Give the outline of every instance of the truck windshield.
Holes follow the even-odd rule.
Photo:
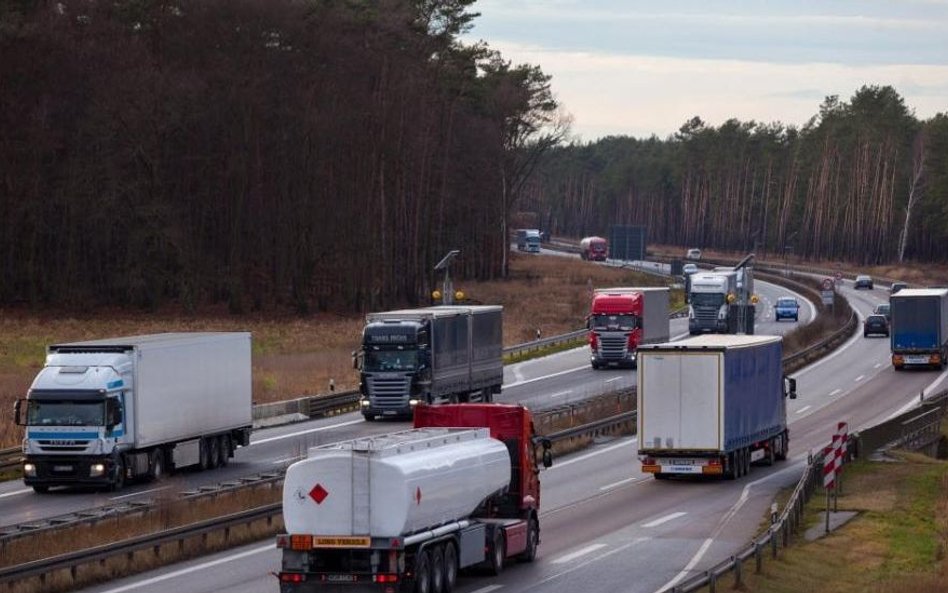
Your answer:
[[[696,293],[692,292],[690,296],[690,301],[693,306],[709,306],[718,307],[724,303],[724,295],[720,293]]]
[[[28,409],[28,424],[36,426],[104,426],[104,401],[30,401]]]
[[[632,329],[635,325],[636,316],[632,315],[598,314],[592,315],[592,322],[591,327],[594,329],[607,329],[611,328],[622,329]]]
[[[404,371],[412,371],[416,369],[418,365],[418,352],[415,350],[368,350],[365,354],[365,358],[363,370],[369,372]]]

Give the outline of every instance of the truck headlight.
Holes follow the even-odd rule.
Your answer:
[[[34,463],[27,462],[23,464],[23,472],[25,476],[30,477],[36,477],[36,467]]]
[[[420,400],[416,399],[410,399],[409,401],[409,405],[412,407],[414,407],[420,403]]]
[[[361,407],[368,407],[370,404],[369,400],[366,398],[362,398],[361,400],[360,398],[360,403]]]
[[[105,473],[106,467],[104,463],[94,463],[90,465],[90,477],[102,477]]]

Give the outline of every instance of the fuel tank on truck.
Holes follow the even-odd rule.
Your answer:
[[[504,443],[490,437],[488,428],[420,428],[311,448],[307,458],[290,466],[285,475],[283,498],[283,516],[287,532],[337,536],[397,537],[471,516],[484,499],[507,488],[511,473],[510,457]]]

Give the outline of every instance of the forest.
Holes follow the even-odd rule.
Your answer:
[[[546,231],[570,237],[607,233],[610,224],[645,224],[652,243],[748,250],[868,263],[945,260],[940,247],[948,241],[948,114],[920,122],[892,86],[865,86],[846,101],[829,96],[804,127],[732,120],[714,128],[695,115],[669,138],[608,137],[591,143],[568,143],[569,118],[555,100],[554,82],[535,65],[515,65],[483,43],[463,44],[459,39],[477,17],[475,0],[119,0],[11,0],[0,5],[0,258],[5,274],[0,286],[0,306],[88,308],[177,306],[192,312],[208,305],[225,305],[233,313],[277,310],[350,313],[427,303],[442,277],[432,268],[449,250],[461,250],[450,271],[454,278],[488,280],[506,277],[512,216],[532,211]]]
[[[896,263],[906,261],[945,261],[948,255],[948,185],[948,111],[921,122],[892,86],[863,86],[846,102],[835,96],[827,97],[807,124],[801,127],[732,119],[714,128],[697,116],[684,123],[676,134],[667,138],[608,137],[595,142],[557,146],[545,156],[524,191],[520,208],[539,213],[539,217],[554,234],[577,236],[596,234],[607,236],[612,224],[646,224],[650,243],[751,251],[779,257],[789,252],[807,259],[833,259],[865,264]]]
[[[506,270],[506,221],[516,195],[542,150],[555,143],[557,109],[547,78],[538,67],[513,65],[484,44],[461,45],[457,38],[477,15],[469,10],[474,0],[125,0],[13,0],[0,5],[0,252],[5,275],[0,286],[0,304],[69,307],[131,306],[152,309],[171,303],[192,311],[205,304],[226,304],[233,313],[271,309],[354,312],[421,302],[441,280],[432,268],[450,249],[462,250],[451,273],[470,279],[495,279]]]

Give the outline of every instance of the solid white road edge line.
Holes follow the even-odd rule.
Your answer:
[[[544,471],[552,471],[589,458],[624,446],[635,445],[637,442],[637,437],[633,437],[633,438],[599,449],[592,452],[575,457],[562,462],[556,463],[551,467]]]
[[[102,593],[120,593],[133,590],[180,576],[237,560],[264,552],[276,549],[275,542],[239,553],[215,560],[203,563],[183,569],[147,579],[143,580],[139,580],[127,585],[105,591]]]
[[[365,419],[359,419],[311,429],[290,433],[283,435],[256,440],[252,440],[250,444],[251,446],[290,438],[316,432],[357,424],[363,423]]]

